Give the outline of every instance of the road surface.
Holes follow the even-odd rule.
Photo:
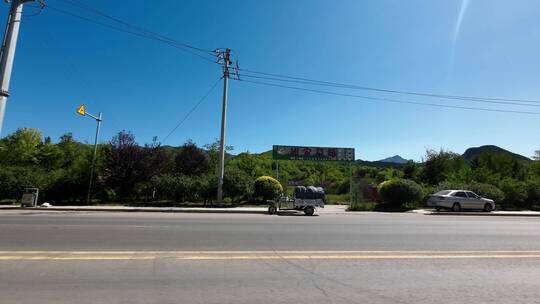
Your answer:
[[[35,211],[1,211],[0,216],[0,303],[417,303],[540,303],[540,218],[431,216],[416,214],[395,214],[365,213],[359,215],[283,216],[216,214],[104,213],[43,212]]]

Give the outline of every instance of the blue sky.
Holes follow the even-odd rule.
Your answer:
[[[122,19],[193,45],[207,49],[226,47],[232,48],[241,68],[388,89],[516,99],[540,100],[540,18],[540,3],[534,0],[498,1],[489,0],[451,1],[352,0],[240,1],[193,1],[163,0],[157,5],[154,1],[134,0],[130,1],[80,0]],[[24,17],[16,57],[3,135],[22,127],[36,127],[55,139],[70,130],[78,140],[92,142],[95,125],[90,119],[77,116],[74,111],[82,101],[90,112],[102,111],[104,115],[102,141],[108,140],[121,129],[132,131],[140,144],[150,142],[154,135],[161,139],[168,133],[220,76],[220,67],[161,43],[132,36],[61,14],[46,8],[40,15]],[[227,143],[235,147],[235,152],[259,152],[269,150],[276,144],[355,147],[357,158],[375,160],[396,154],[419,161],[427,148],[445,148],[460,153],[470,146],[494,144],[527,156],[540,147],[540,116],[460,110],[377,102],[364,102],[360,99],[317,94],[231,81],[229,100]],[[202,145],[219,137],[222,88],[220,84],[165,144],[179,145],[189,138]],[[326,90],[420,102],[540,112],[540,108],[480,103],[322,88]],[[90,13],[70,5],[64,0],[46,0],[51,6],[94,18]],[[1,15],[5,20],[9,6],[3,3]],[[27,7],[25,14],[32,14],[36,9]]]

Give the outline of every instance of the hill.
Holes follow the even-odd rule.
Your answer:
[[[387,163],[391,163],[404,164],[408,162],[409,161],[405,159],[398,155],[394,155],[396,156],[389,157],[378,161],[377,162]]]
[[[504,149],[494,145],[484,145],[486,146],[474,147],[470,148],[465,151],[462,156],[468,161],[469,161],[480,155],[485,154],[508,155],[517,160],[522,161],[531,161],[531,159],[522,155],[517,154]]]

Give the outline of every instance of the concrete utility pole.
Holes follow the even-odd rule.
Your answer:
[[[218,180],[217,203],[223,203],[223,191],[224,173],[225,151],[225,141],[226,119],[227,106],[228,84],[229,73],[230,55],[231,49],[225,49],[225,51],[221,51],[220,57],[222,55],[223,63],[223,76],[224,84],[223,95],[222,116],[221,127],[220,146],[219,157]]]
[[[15,53],[24,3],[29,2],[34,2],[34,0],[4,0],[7,2],[11,2],[11,6],[9,16],[8,14],[6,29],[0,53],[0,137],[1,135],[7,100],[9,96],[9,88]]]

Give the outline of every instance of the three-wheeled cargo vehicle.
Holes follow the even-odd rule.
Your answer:
[[[277,202],[274,202],[269,206],[268,211],[269,214],[276,214],[278,210],[291,210],[302,211],[308,216],[313,216],[316,207],[324,208],[325,202],[325,193],[323,188],[310,186],[308,187],[301,186],[297,186],[294,190],[294,198],[285,197],[281,197]]]

